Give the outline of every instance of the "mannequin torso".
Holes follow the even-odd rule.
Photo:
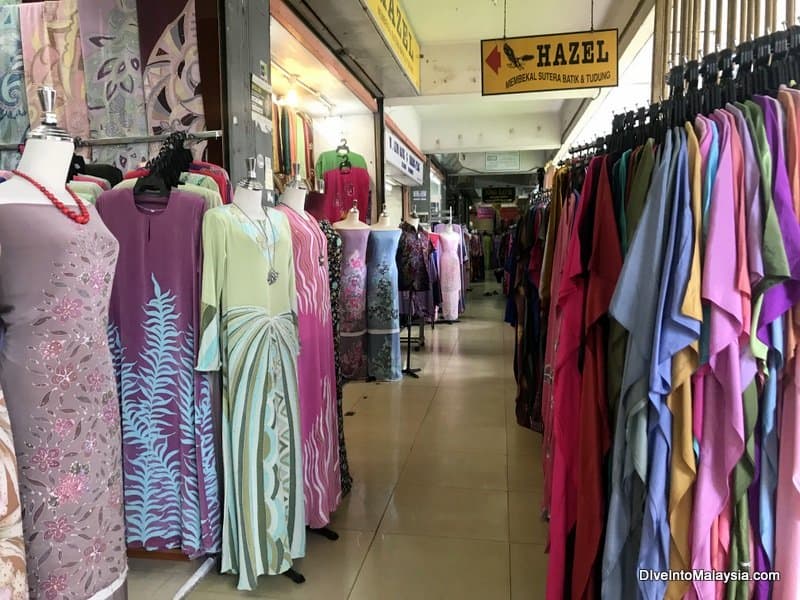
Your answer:
[[[348,213],[345,219],[336,222],[332,225],[336,229],[367,229],[370,227],[359,220],[359,212],[357,208],[353,208]]]
[[[266,219],[266,214],[262,205],[262,192],[259,190],[253,190],[240,187],[236,187],[234,194],[233,203],[245,213],[250,219],[257,220],[262,220]]]
[[[450,223],[447,223],[445,226],[444,233],[450,234],[454,234],[455,233],[453,227],[454,226]]]
[[[419,229],[420,221],[419,217],[411,217],[411,216],[406,219],[406,223],[415,228],[415,229]]]
[[[70,164],[74,151],[74,144],[69,141],[38,139],[28,139],[17,170],[27,175],[43,186],[67,206],[75,206],[76,202],[66,188],[66,182]],[[0,204],[32,204],[51,205],[51,201],[35,187],[21,177],[13,177],[0,187]]]
[[[293,210],[304,219],[308,221],[308,217],[305,211],[305,206],[306,190],[299,188],[287,188],[280,197],[279,201]]]
[[[393,226],[391,222],[388,214],[384,213],[379,217],[378,223],[372,225],[371,229],[376,230],[396,230],[398,227]]]

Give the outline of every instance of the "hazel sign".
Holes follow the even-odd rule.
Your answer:
[[[614,29],[583,32],[486,40],[482,40],[482,95],[493,95],[588,88],[611,87],[618,85],[618,31]]]

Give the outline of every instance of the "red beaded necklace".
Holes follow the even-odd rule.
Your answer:
[[[79,213],[69,208],[62,202],[49,190],[29,176],[17,170],[12,170],[13,174],[20,177],[28,182],[35,187],[50,200],[52,204],[62,212],[66,216],[77,223],[83,225],[88,224],[90,217],[89,211],[86,206],[73,190],[67,187],[66,190],[75,201],[79,209]]]

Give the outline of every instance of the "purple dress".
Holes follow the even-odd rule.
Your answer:
[[[366,307],[366,285],[367,279],[366,256],[370,229],[337,229],[342,239],[342,271],[340,305],[341,312],[340,343],[342,373],[345,379],[364,379],[367,374],[366,339],[367,322]]]
[[[333,331],[327,258],[327,240],[314,217],[306,212],[302,216],[287,206],[281,205],[277,208],[287,216],[291,227],[297,297],[297,310],[300,351],[298,359],[299,399],[303,456],[304,487],[307,524],[313,528],[325,527],[330,521],[330,515],[337,507],[341,498],[335,367],[333,348]]]
[[[195,371],[200,300],[201,232],[205,203],[201,196],[173,190],[166,205],[137,201],[131,188],[102,193],[97,203],[98,212],[121,245],[111,299],[109,335],[121,404],[124,466],[124,490],[127,545],[151,550],[180,549],[191,557],[220,551],[220,504],[216,468],[210,386],[208,375]]]
[[[49,204],[0,204],[0,303],[5,334],[0,354],[0,384],[5,395],[13,431],[17,459],[30,592],[32,598],[49,599],[125,598],[127,568],[122,500],[122,473],[119,407],[106,331],[108,304],[119,245],[91,206],[89,223],[82,226],[71,221]]]

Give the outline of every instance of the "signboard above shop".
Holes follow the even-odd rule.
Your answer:
[[[482,41],[482,95],[493,95],[588,88],[611,87],[618,85],[618,31],[614,29],[583,32],[496,39]]]
[[[520,171],[520,153],[517,151],[508,151],[506,152],[487,152],[485,155],[485,166],[487,172]]]
[[[487,188],[482,188],[481,193],[482,201],[485,203],[511,203],[516,201],[516,187],[489,187]]]
[[[414,153],[395,135],[387,129],[385,133],[386,146],[385,151],[385,161],[388,168],[394,168],[391,174],[396,179],[405,185],[412,186],[422,185],[424,180],[424,162]]]
[[[373,21],[395,56],[406,75],[419,93],[420,87],[420,45],[410,25],[406,14],[399,0],[361,0],[368,10]]]

